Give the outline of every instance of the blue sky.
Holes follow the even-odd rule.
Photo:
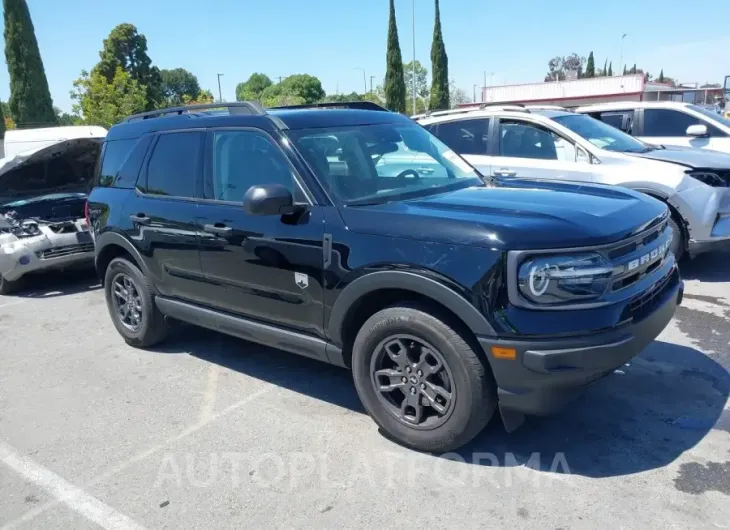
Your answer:
[[[97,61],[103,40],[114,26],[123,22],[133,23],[147,37],[150,57],[159,68],[185,67],[197,76],[202,87],[217,91],[217,72],[222,72],[223,99],[235,99],[235,85],[257,71],[276,77],[305,72],[320,77],[326,92],[363,90],[362,68],[380,84],[384,75],[389,0],[28,0],[54,103],[65,111],[71,108],[69,92],[82,69],[90,69]],[[441,0],[443,33],[450,64],[450,77],[471,96],[474,84],[482,85],[485,71],[493,74],[487,82],[512,84],[543,80],[550,57],[575,52],[585,56],[593,49],[598,67],[608,57],[618,67],[622,34],[626,32],[623,60],[658,74],[660,69],[683,82],[719,81],[730,72],[730,2],[716,2],[703,11],[678,0],[618,0],[596,3],[561,0]],[[429,67],[434,9],[433,0],[415,0],[416,57]],[[395,0],[402,53],[406,62],[412,58],[411,0]],[[7,100],[9,93],[8,69],[0,67],[0,99]]]

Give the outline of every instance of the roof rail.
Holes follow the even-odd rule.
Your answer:
[[[463,107],[441,111],[430,111],[412,116],[412,119],[416,121],[426,118],[468,113],[482,110],[493,109],[497,109],[530,113],[530,110],[522,104],[504,103],[482,103],[477,106]]]
[[[195,114],[193,111],[221,109],[228,108],[230,114],[253,115],[266,115],[266,111],[258,103],[252,102],[219,102],[221,103],[199,104],[165,108],[147,112],[132,115],[125,119],[123,123],[139,120],[143,120],[171,115]]]
[[[350,109],[369,110],[390,112],[389,110],[376,103],[368,101],[353,101],[349,102],[323,102],[310,104],[294,105],[288,105],[269,107],[270,110],[293,109],[320,109],[329,108]]]
[[[540,110],[555,110],[570,111],[567,108],[559,105],[542,104],[538,104],[532,105],[533,104],[525,106],[529,109]]]

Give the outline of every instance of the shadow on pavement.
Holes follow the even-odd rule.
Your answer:
[[[30,274],[21,279],[22,283],[18,291],[10,295],[10,297],[29,298],[50,298],[75,294],[101,288],[101,284],[93,267],[63,271],[50,271],[46,273]]]
[[[715,251],[702,254],[691,260],[686,258],[680,265],[680,271],[683,279],[690,280],[697,280],[709,282],[730,282],[730,252],[724,251]]]
[[[545,418],[529,417],[521,428],[510,434],[505,433],[497,413],[487,428],[472,442],[455,453],[440,456],[479,465],[523,465],[548,472],[565,472],[593,477],[622,476],[665,466],[694,446],[713,428],[728,430],[730,421],[720,418],[730,391],[730,375],[717,363],[701,352],[693,348],[655,341],[620,374],[615,374],[588,388],[584,395],[557,415]],[[193,326],[186,326],[156,350],[167,353],[188,353],[199,358],[334,405],[364,413],[348,371],[316,361],[257,345]],[[561,455],[563,459],[561,466],[553,467]],[[485,453],[495,456],[493,460],[483,458]]]

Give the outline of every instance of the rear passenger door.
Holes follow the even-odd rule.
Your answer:
[[[462,119],[442,122],[432,125],[429,130],[448,146],[463,157],[482,174],[486,176],[491,174],[491,160],[487,151],[489,128],[491,118]]]
[[[208,286],[207,304],[218,309],[302,332],[320,335],[323,327],[323,251],[324,219],[321,207],[315,204],[277,140],[262,130],[247,128],[221,128],[208,131],[206,154],[205,198],[198,213],[201,226],[201,262]],[[256,216],[247,214],[243,208],[243,196],[252,185],[281,184],[290,189],[296,202],[307,205],[306,213],[299,215]]]
[[[492,164],[492,176],[499,178],[509,178],[550,179],[580,181],[590,181],[594,179],[592,167],[587,161],[587,155],[583,149],[553,130],[539,123],[521,119],[503,117],[499,119],[497,129],[491,137],[493,141],[491,147],[495,154]]]
[[[161,133],[152,138],[152,145],[142,166],[135,191],[125,202],[120,222],[129,240],[136,246],[144,260],[152,281],[163,296],[198,302],[202,300],[205,292],[200,264],[197,218],[197,200],[202,196],[202,183],[203,151],[205,135],[204,130],[184,130]]]

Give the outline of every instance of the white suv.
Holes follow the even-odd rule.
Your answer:
[[[675,233],[672,249],[678,259],[688,250],[691,257],[722,243],[730,244],[730,155],[706,150],[658,147],[640,141],[603,122],[582,114],[549,108],[506,105],[438,112],[413,117],[474,166],[484,175],[499,179],[519,178],[579,181],[628,187],[648,194],[667,203],[672,211],[672,226]]]
[[[710,109],[687,103],[664,101],[666,102],[620,102],[599,104],[576,108],[575,112],[584,113],[618,128],[644,141],[656,144],[710,149],[730,153],[730,120]]]

